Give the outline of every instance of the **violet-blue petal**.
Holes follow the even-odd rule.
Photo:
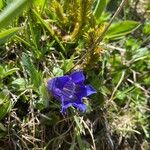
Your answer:
[[[67,82],[64,86],[62,92],[62,96],[64,97],[64,101],[68,101],[72,102],[77,100],[77,98],[75,94],[76,85],[75,84],[72,80],[71,78],[70,81]]]
[[[66,76],[57,77],[52,79],[48,80],[48,88],[50,91],[55,88],[57,88],[62,89],[65,84],[71,79],[68,78],[70,77],[66,75]]]
[[[54,87],[56,82],[56,78],[52,78],[54,79],[49,79],[47,83],[48,90],[51,91],[52,91]]]
[[[70,79],[68,75],[64,75],[66,76],[56,77],[56,81],[55,86],[56,87],[60,89],[63,89],[64,86]]]
[[[57,80],[55,77],[54,79],[48,80],[48,86],[47,86],[49,91],[50,91],[53,96],[57,99],[60,100],[60,98],[62,94],[60,93],[62,93],[60,89],[56,87],[56,80]]]
[[[81,112],[85,112],[85,111],[87,107],[84,103],[73,103],[73,106],[80,110]]]
[[[63,113],[66,113],[66,111],[68,108],[69,107],[73,105],[70,103],[66,104],[68,105],[63,105],[61,109],[62,114]]]
[[[77,71],[73,72],[70,76],[72,78],[73,82],[79,84],[77,83],[82,83],[85,79],[85,77],[83,73],[83,71]]]
[[[85,111],[87,107],[84,103],[74,103],[76,102],[73,103],[70,102],[62,104],[61,112],[64,113],[66,113],[66,111],[69,107],[73,106],[78,109],[82,112],[86,112]]]
[[[66,101],[62,95],[61,100],[62,101],[61,108],[62,106],[61,111],[62,113],[66,113],[66,109],[71,106],[72,106],[72,102]]]
[[[70,80],[71,79],[67,76],[61,76],[63,77],[58,77],[48,80],[48,86],[47,86],[49,91],[51,92],[54,97],[60,101],[60,98],[62,94],[62,91],[63,87],[66,83],[66,82]]]
[[[86,96],[93,95],[91,94],[97,93],[95,89],[90,85],[87,85],[85,86],[86,90]]]
[[[64,113],[66,112],[67,108],[70,108],[68,107],[73,106],[82,112],[86,112],[85,111],[87,107],[83,102],[82,99],[78,99],[75,101],[69,101],[66,99],[67,98],[63,96],[61,97],[62,101],[62,107],[61,112]]]
[[[80,87],[77,92],[76,94],[78,98],[81,98],[86,97],[95,93],[96,93],[96,90],[90,85],[86,85],[88,86],[80,86]]]
[[[75,84],[71,79],[67,82],[66,83],[63,87],[63,90],[66,90],[71,92],[71,93],[75,91],[76,84],[75,86]]]

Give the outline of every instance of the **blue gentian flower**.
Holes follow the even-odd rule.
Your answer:
[[[84,75],[82,71],[75,71],[70,75],[66,75],[58,77],[48,80],[48,89],[55,98],[61,102],[62,109],[61,110],[62,113],[65,113],[67,108],[71,106],[73,106],[83,112],[86,110],[86,106],[83,102],[83,97],[86,97],[97,92],[96,91],[91,85],[84,85],[85,76]]]

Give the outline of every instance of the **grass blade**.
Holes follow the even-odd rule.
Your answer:
[[[27,4],[28,3],[30,2],[27,0],[17,0],[11,3],[7,6],[6,7],[0,14],[0,28],[1,28],[9,24],[12,20],[13,19],[21,12],[22,12],[23,9]]]
[[[106,4],[106,0],[98,0],[95,8],[93,12],[94,15],[97,20],[99,19],[106,6],[107,2]]]
[[[5,31],[0,32],[0,44],[3,43],[8,39],[17,33],[21,28],[17,27],[12,28],[7,30],[3,30]]]
[[[36,11],[33,11],[33,12],[37,18],[47,30],[48,30],[52,37],[54,37],[54,38],[61,48],[66,55],[66,51],[64,47],[59,39],[55,34],[54,32],[48,25],[40,16]]]

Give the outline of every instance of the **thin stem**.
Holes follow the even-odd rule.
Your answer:
[[[123,80],[125,75],[125,71],[123,71],[120,79],[118,83],[114,89],[109,100],[107,101],[112,101],[117,90],[121,84]]]

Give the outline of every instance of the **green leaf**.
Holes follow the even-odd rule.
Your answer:
[[[66,73],[72,68],[74,63],[73,64],[74,60],[74,56],[73,54],[69,60],[64,59],[64,62],[63,67],[64,73]]]
[[[121,91],[122,90],[117,90],[116,95],[115,93],[114,99],[115,99],[117,104],[120,105],[124,104],[126,102],[127,98],[126,98],[129,94],[130,96],[131,91],[132,93],[134,89],[134,87],[132,86],[126,89]]]
[[[10,101],[8,92],[6,91],[2,91],[0,94],[0,120],[8,113],[10,112],[12,105],[11,101]]]
[[[7,130],[1,122],[0,124],[0,131],[2,131],[6,132]]]
[[[33,2],[35,3],[34,4],[39,7],[40,13],[42,13],[44,9],[45,4],[46,6],[46,1],[48,0],[37,0]]]
[[[83,140],[82,139],[80,134],[78,133],[76,136],[78,145],[79,145],[80,150],[86,150],[86,147]]]
[[[98,20],[101,16],[101,15],[105,8],[107,3],[107,0],[97,0],[97,3],[94,9],[93,13],[96,19]]]
[[[138,22],[134,21],[126,20],[128,21],[124,21],[117,23],[112,24],[112,25],[107,32],[105,36],[106,39],[112,39],[110,40],[117,39],[130,33],[137,29],[140,25]]]
[[[6,30],[5,30],[1,32],[0,33],[0,44],[3,43],[8,39],[17,33],[21,28],[17,27],[13,28],[10,29]]]
[[[38,72],[35,67],[33,63],[31,61],[28,55],[24,53],[22,57],[22,62],[29,75],[31,78],[31,83],[33,84],[36,89],[38,89],[41,84],[42,78],[41,72]]]
[[[0,78],[2,79],[10,75],[19,70],[19,68],[15,68],[9,69],[2,66],[0,66]]]
[[[148,57],[150,54],[150,52],[148,48],[144,47],[144,48],[137,49],[134,54],[132,58],[135,59],[139,58],[143,58]],[[144,57],[144,56],[145,56],[146,57]]]
[[[2,0],[0,0],[0,11],[4,6],[4,1]]]
[[[80,117],[76,116],[74,116],[74,119],[78,128],[80,132],[81,133],[82,133],[84,129],[83,130],[83,125],[81,124]]]
[[[3,67],[3,66],[0,65],[0,79],[3,75],[3,74],[5,71]]]
[[[48,97],[48,92],[47,88],[44,83],[39,87],[40,98],[41,99],[37,101],[36,104],[36,108],[40,110],[42,110],[48,107],[48,103],[49,105],[48,101],[49,95]]]
[[[150,35],[150,22],[146,22],[148,23],[145,23],[143,30],[143,33],[146,35]]]
[[[10,75],[19,70],[19,68],[11,68],[13,69],[6,70],[4,74],[3,73],[3,78],[8,76],[9,75]]]
[[[43,6],[46,1],[47,0],[37,0],[33,2],[35,3],[34,4],[38,6]]]
[[[7,133],[7,130],[5,126],[1,123],[0,124],[0,139],[6,137]]]
[[[52,73],[53,71],[53,75],[56,77],[59,76],[63,76],[63,74],[64,74],[62,69],[58,67],[54,67]]]
[[[26,89],[26,83],[25,79],[21,78],[17,78],[19,79],[14,80],[11,84],[17,88],[17,90],[22,91]]]
[[[19,14],[21,13],[19,12],[22,12],[24,7],[28,4],[27,3],[31,2],[32,1],[24,0],[15,0],[15,1],[9,4],[5,8],[0,14],[0,28],[1,28],[9,24],[12,20],[13,19]]]

